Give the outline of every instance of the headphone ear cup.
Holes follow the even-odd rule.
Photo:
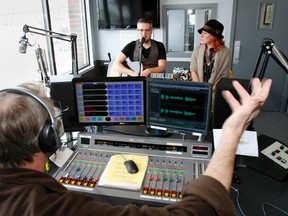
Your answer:
[[[57,134],[53,128],[50,121],[46,121],[45,125],[44,125],[42,130],[39,135],[38,140],[39,145],[40,149],[44,152],[48,152],[55,153],[58,148],[56,140],[58,135]]]

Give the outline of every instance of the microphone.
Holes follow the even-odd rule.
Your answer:
[[[47,70],[48,72],[48,67],[45,50],[40,48],[40,47],[35,50],[35,52],[39,68],[39,70],[41,73],[42,80],[43,80],[45,84],[49,84],[50,80],[49,76]]]
[[[144,37],[142,38],[141,39],[140,43],[139,48],[142,48],[144,43],[145,43],[145,38]]]
[[[142,51],[143,45],[145,42],[145,38],[143,38],[145,37],[141,38],[139,46],[139,71],[138,76],[142,75],[141,74],[142,60]]]
[[[25,34],[24,36],[20,37],[19,44],[20,44],[19,47],[19,53],[21,53],[25,54],[27,49],[28,39],[28,37],[27,39]]]

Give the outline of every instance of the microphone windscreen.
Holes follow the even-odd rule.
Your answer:
[[[25,54],[27,49],[27,42],[25,40],[21,40],[20,42],[19,49],[19,53],[21,53]]]

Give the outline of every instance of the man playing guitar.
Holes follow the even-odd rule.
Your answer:
[[[138,20],[137,24],[137,28],[139,40],[133,41],[126,45],[122,50],[117,56],[113,62],[110,69],[108,69],[107,76],[142,76],[149,77],[151,73],[161,73],[165,70],[166,66],[166,51],[163,43],[156,41],[151,38],[153,27],[152,22],[145,18]],[[139,62],[139,66],[138,70],[132,69],[128,66],[126,59],[129,58],[133,62]]]

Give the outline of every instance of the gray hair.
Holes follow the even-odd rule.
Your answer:
[[[49,118],[47,110],[36,100],[32,97],[25,94],[8,92],[4,90],[0,92],[0,168],[9,167],[17,167],[33,161],[33,157],[35,153],[40,152],[38,141],[38,137],[45,123]],[[20,86],[31,90],[53,107],[53,103],[49,98],[45,96],[42,86],[32,83],[24,83],[18,86]]]

